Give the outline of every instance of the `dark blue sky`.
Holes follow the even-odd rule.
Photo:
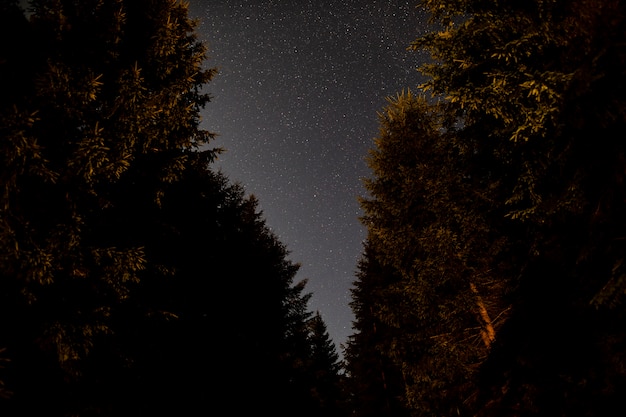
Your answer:
[[[370,174],[365,159],[378,130],[377,113],[385,104],[385,98],[409,87],[413,89],[423,80],[415,69],[423,57],[405,49],[426,28],[426,19],[414,1],[318,0],[192,0],[190,9],[192,17],[199,19],[199,36],[209,47],[208,65],[218,67],[220,72],[208,88],[213,97],[203,113],[203,127],[220,135],[213,145],[227,149],[216,165],[233,180],[241,182],[248,192],[257,196],[268,225],[291,252],[290,259],[302,265],[296,280],[308,279],[308,291],[314,293],[309,308],[320,311],[338,348],[351,333],[350,291],[366,232],[358,219],[361,214],[358,198],[365,195],[362,179]]]

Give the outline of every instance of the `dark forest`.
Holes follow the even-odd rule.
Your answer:
[[[32,0],[25,11],[19,0],[0,1],[0,416],[102,416],[271,415],[279,417],[590,416],[626,415],[626,140],[626,5],[618,0],[425,0],[415,4],[430,13],[432,29],[418,39],[407,39],[407,46],[431,57],[420,69],[428,82],[397,93],[379,113],[379,131],[367,159],[372,175],[365,183],[368,195],[360,197],[367,236],[352,288],[353,333],[339,355],[320,314],[309,310],[306,280],[295,281],[298,266],[264,220],[257,199],[212,166],[222,150],[211,145],[216,134],[200,128],[200,110],[212,104],[205,88],[217,74],[184,3],[174,0]]]

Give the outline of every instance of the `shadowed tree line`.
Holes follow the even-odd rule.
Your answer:
[[[305,282],[293,283],[298,266],[289,261],[287,251],[265,224],[254,197],[246,197],[243,189],[209,167],[220,151],[209,146],[213,135],[199,128],[199,112],[210,100],[203,90],[216,71],[205,67],[205,48],[197,39],[185,4],[174,0],[38,0],[30,2],[27,15],[15,1],[2,0],[0,8],[0,366],[0,414],[4,416],[43,415],[55,416],[198,415],[226,410],[229,415],[263,414],[316,416],[337,414],[339,360],[321,317],[308,312]]]
[[[205,47],[198,41],[185,4],[174,0],[33,0],[26,15],[16,0],[0,1],[0,415],[100,416],[206,414],[300,416],[601,416],[626,414],[625,258],[626,254],[625,131],[626,7],[618,0],[424,0],[419,4],[431,14],[434,30],[414,41],[412,48],[430,53],[432,60],[420,68],[430,80],[415,93],[406,91],[390,99],[379,115],[380,130],[368,159],[372,172],[362,204],[367,236],[353,289],[354,333],[346,344],[344,371],[320,315],[307,310],[306,281],[293,282],[298,267],[266,225],[254,199],[210,166],[221,150],[210,147],[213,134],[200,128],[200,110],[210,102],[203,89],[217,72],[205,66]]]
[[[626,239],[626,147],[626,93],[623,73],[626,69],[626,5],[618,0],[503,0],[423,0],[420,5],[430,12],[435,30],[414,41],[412,48],[430,53],[431,61],[420,68],[429,79],[416,94],[407,91],[392,98],[380,114],[380,131],[368,160],[373,176],[365,182],[369,195],[361,201],[368,235],[353,292],[355,331],[345,351],[354,416],[601,416],[626,414],[626,324],[624,314]]]

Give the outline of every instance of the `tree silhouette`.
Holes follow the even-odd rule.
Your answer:
[[[213,135],[201,129],[199,111],[210,99],[202,90],[216,72],[204,67],[205,49],[197,40],[185,3],[169,0],[34,0],[27,19],[15,0],[2,2],[0,55],[0,183],[0,341],[1,357],[0,414],[65,416],[184,415],[210,412],[218,407],[236,415],[266,412],[278,415],[296,415],[312,401],[311,384],[292,384],[305,378],[312,349],[308,326],[307,296],[302,294],[306,282],[293,283],[298,266],[288,259],[288,252],[266,226],[255,198],[208,166],[220,150],[206,147]],[[292,395],[309,403],[293,402]]]
[[[355,318],[353,325],[354,334],[350,336],[346,347],[345,356],[347,377],[345,382],[349,409],[355,416],[397,416],[408,415],[405,405],[406,394],[401,370],[394,362],[390,354],[391,346],[403,330],[388,323],[382,313],[386,305],[394,303],[388,296],[387,287],[397,282],[398,278],[394,269],[390,267],[384,267],[378,260],[371,245],[366,243],[362,258],[359,263],[357,277],[352,290],[352,300],[351,305]]]
[[[344,415],[345,411],[343,405],[343,394],[341,388],[342,378],[340,377],[341,367],[339,360],[339,356],[327,330],[326,325],[318,311],[309,321],[308,324],[310,331],[310,342],[311,348],[309,372],[312,378],[312,386],[311,393],[318,410],[316,415],[321,416],[339,416]]]
[[[379,361],[386,375],[400,374],[405,391],[402,396],[405,406],[426,415],[456,412],[465,408],[475,389],[473,383],[478,365],[484,360],[493,339],[495,317],[506,311],[507,306],[500,300],[505,278],[499,283],[494,282],[494,260],[507,246],[502,236],[492,230],[488,222],[494,214],[484,198],[477,198],[481,179],[478,172],[471,172],[477,156],[475,143],[458,134],[454,115],[446,104],[431,104],[423,97],[407,92],[389,100],[389,104],[380,115],[380,132],[368,161],[375,175],[365,183],[371,196],[361,201],[365,214],[363,221],[368,228],[367,265],[361,272],[359,285],[375,285],[374,294],[358,291],[353,295],[364,298],[353,305],[372,328],[364,328],[364,337],[375,328],[382,334],[369,336],[379,340],[378,348],[385,359]],[[398,394],[390,398],[388,393],[377,399],[391,406]],[[351,347],[359,357],[358,349],[371,350],[369,346],[355,346]],[[393,362],[395,370],[384,370]]]

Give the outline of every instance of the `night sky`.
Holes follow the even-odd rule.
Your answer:
[[[302,265],[295,280],[308,279],[308,291],[314,293],[309,308],[320,311],[338,348],[352,332],[351,288],[366,232],[358,219],[361,214],[358,198],[366,195],[362,180],[370,174],[365,159],[378,130],[377,112],[385,105],[385,98],[409,87],[413,89],[423,81],[416,68],[424,57],[406,48],[426,27],[426,17],[415,5],[417,1],[315,0],[193,0],[190,9],[191,16],[199,20],[199,37],[209,48],[208,66],[218,67],[220,73],[207,88],[213,98],[203,112],[203,127],[220,135],[213,145],[227,149],[215,164],[232,180],[240,182],[248,193],[257,196],[268,225],[290,252],[290,259]]]

